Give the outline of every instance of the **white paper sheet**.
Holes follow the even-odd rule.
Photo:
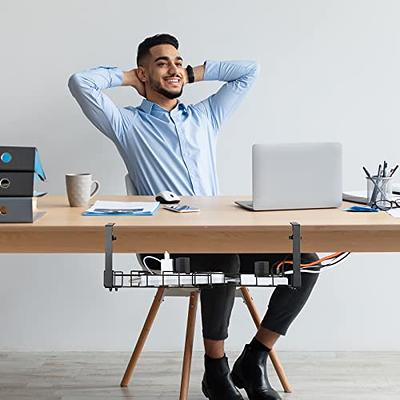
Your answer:
[[[389,210],[388,209],[387,213],[395,218],[400,218],[400,208],[393,208]]]

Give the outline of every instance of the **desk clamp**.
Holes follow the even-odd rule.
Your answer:
[[[115,224],[113,223],[109,223],[105,225],[105,259],[104,282],[104,287],[112,291],[113,287],[117,292],[118,288],[114,284],[113,256],[113,241],[117,239],[113,234],[113,228]]]
[[[301,288],[301,254],[300,245],[301,239],[300,224],[296,222],[291,222],[292,230],[292,235],[288,238],[293,241],[292,255],[293,259],[293,275],[292,286],[295,288]]]
[[[104,287],[109,289],[111,292],[114,288],[117,291],[119,287],[124,287],[123,282],[118,284],[118,279],[124,276],[123,272],[113,270],[113,242],[117,239],[113,232],[114,223],[109,223],[105,225],[105,259],[104,282]],[[296,222],[291,222],[292,234],[288,237],[293,243],[292,253],[293,261],[293,272],[291,284],[293,288],[301,288],[301,257],[300,244],[301,240],[300,229],[300,224]]]

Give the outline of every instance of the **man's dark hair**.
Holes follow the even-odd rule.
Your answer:
[[[165,44],[169,44],[173,46],[177,49],[179,48],[179,43],[177,39],[173,36],[169,34],[158,34],[151,37],[146,38],[143,42],[139,44],[137,54],[137,63],[138,67],[142,63],[144,58],[150,54],[149,49],[157,45]]]

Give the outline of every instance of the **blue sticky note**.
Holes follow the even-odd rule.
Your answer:
[[[36,148],[35,155],[35,163],[34,167],[35,173],[35,180],[37,177],[41,180],[44,181],[46,180],[46,176],[42,166],[40,158],[39,153]]]
[[[377,212],[380,210],[367,206],[353,206],[346,209],[344,209],[344,211],[353,212]]]

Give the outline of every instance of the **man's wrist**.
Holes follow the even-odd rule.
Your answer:
[[[191,67],[193,72],[193,81],[189,81],[189,75],[187,67],[185,70],[186,72],[186,78],[185,76],[186,83],[198,82],[199,81],[203,80],[205,68],[204,69],[204,65],[200,65],[198,66],[192,67],[188,65],[188,67]]]
[[[137,75],[135,69],[131,69],[133,70],[123,72],[123,78],[122,85],[125,86],[134,86],[138,78],[137,79]]]
[[[189,84],[194,82],[195,80],[195,78],[193,68],[191,65],[187,65],[186,70],[187,76],[187,80]]]

